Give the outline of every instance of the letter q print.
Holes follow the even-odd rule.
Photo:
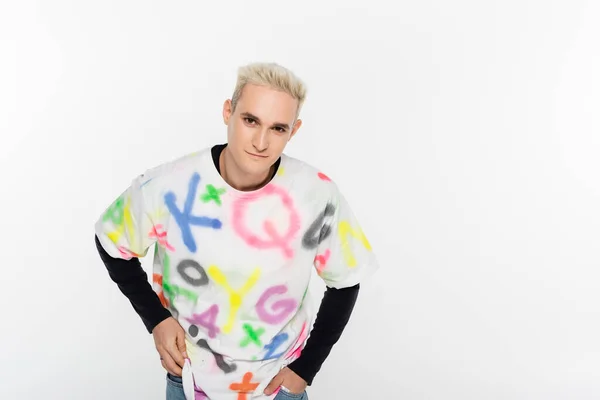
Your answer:
[[[274,248],[281,249],[285,257],[289,259],[293,257],[294,252],[290,243],[295,237],[296,233],[300,230],[300,218],[298,212],[294,207],[292,197],[283,189],[274,185],[268,185],[258,194],[248,194],[237,199],[233,206],[233,214],[232,218],[234,230],[248,245],[258,249]],[[288,215],[288,226],[287,231],[283,232],[278,231],[272,221],[268,220],[263,221],[262,228],[264,234],[260,236],[248,229],[246,218],[248,205],[251,203],[271,195],[279,197]]]

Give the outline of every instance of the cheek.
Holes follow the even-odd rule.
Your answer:
[[[238,123],[234,123],[228,126],[228,138],[230,142],[234,143],[238,143],[243,141],[247,131],[247,127],[246,127],[242,124]]]
[[[271,145],[275,149],[279,151],[283,151],[288,142],[288,135],[281,135],[283,136],[278,136],[272,140]]]
[[[252,138],[251,137],[253,133],[253,128],[249,127],[242,123],[236,123],[231,126],[231,136],[240,139],[244,140],[250,138]]]

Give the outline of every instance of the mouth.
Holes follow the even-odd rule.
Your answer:
[[[247,151],[245,151],[247,154],[253,157],[260,158],[268,158],[268,156],[264,155],[254,154],[256,153],[251,153]]]

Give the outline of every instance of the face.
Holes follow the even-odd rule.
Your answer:
[[[253,176],[260,176],[267,173],[282,153],[287,144],[301,126],[301,121],[296,119],[298,101],[288,94],[267,87],[255,85],[245,85],[235,110],[231,110],[231,100],[226,101],[223,108],[223,116],[227,129],[228,144],[227,149],[237,167],[246,174]]]

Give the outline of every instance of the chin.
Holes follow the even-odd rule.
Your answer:
[[[250,175],[257,176],[264,174],[268,172],[271,166],[271,164],[267,162],[266,162],[258,164],[256,163],[249,163],[244,166],[244,170]]]
[[[268,159],[263,160],[248,160],[244,162],[242,167],[245,172],[250,175],[257,176],[261,175],[269,171],[271,164]]]

